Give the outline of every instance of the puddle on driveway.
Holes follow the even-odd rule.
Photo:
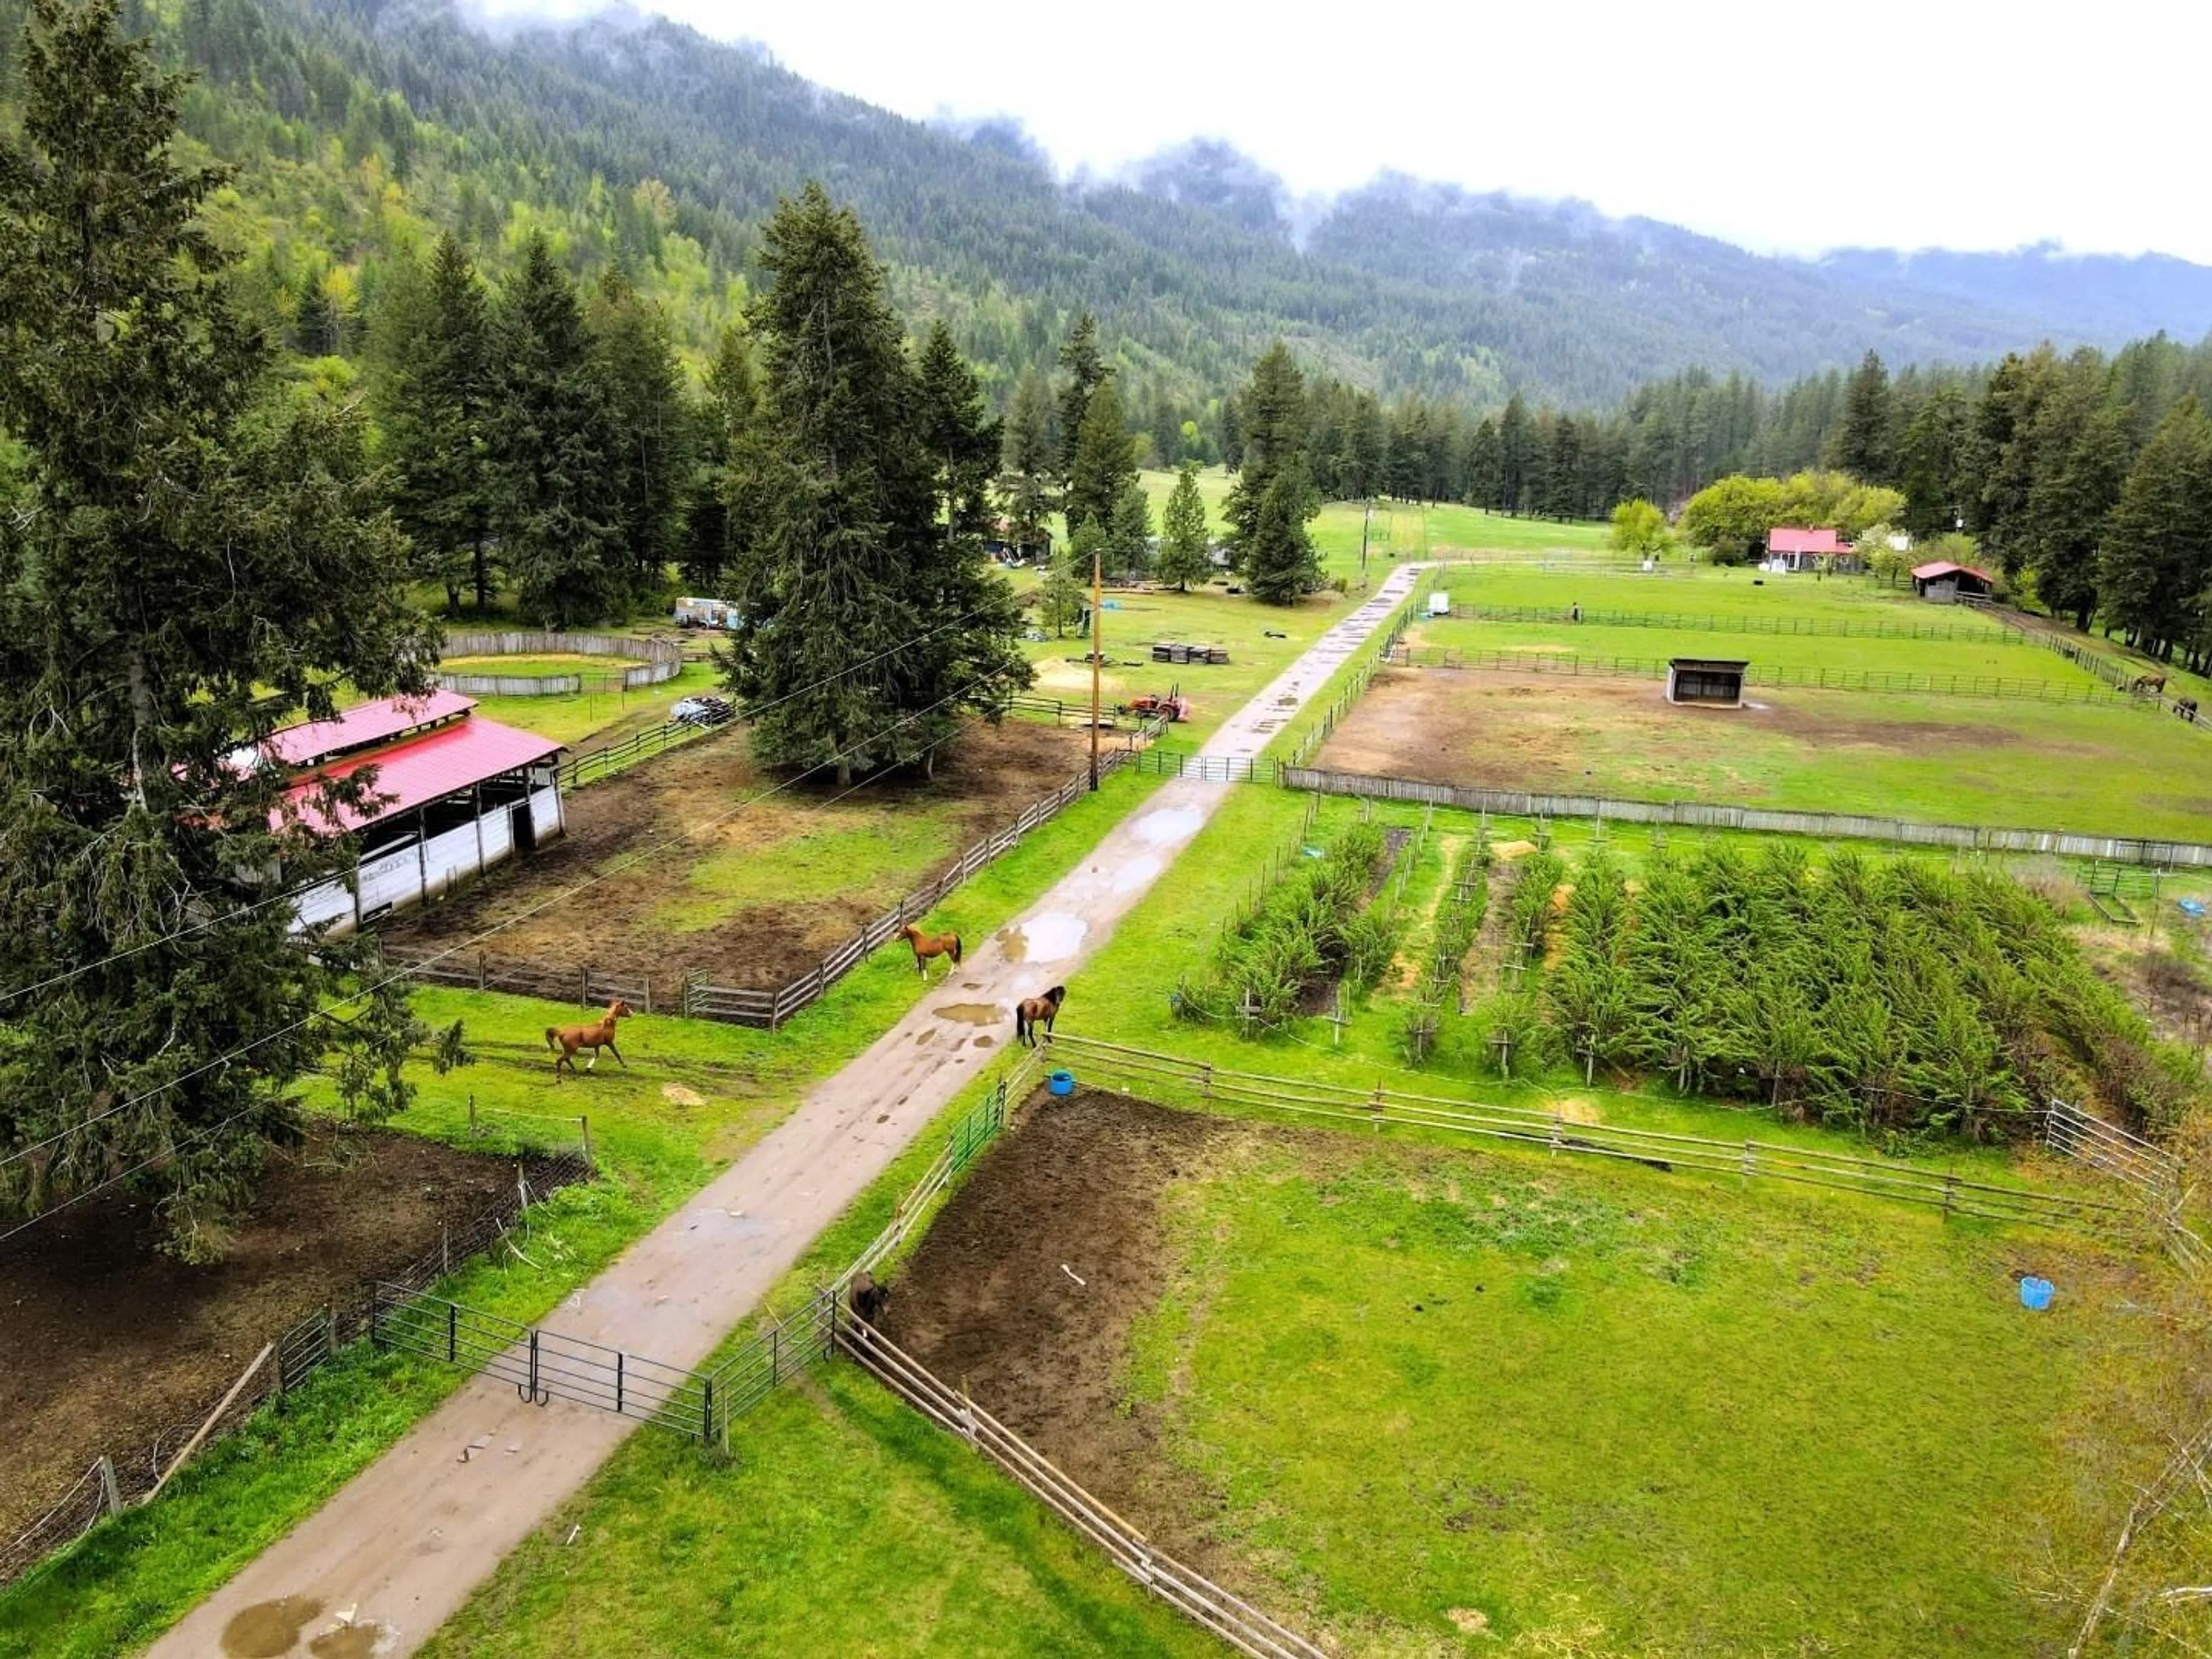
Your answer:
[[[987,1048],[995,1045],[995,1038],[987,1035],[978,1035],[974,1040],[975,1048]]]
[[[316,1659],[374,1659],[385,1627],[372,1621],[339,1626],[313,1638],[309,1644],[309,1653]]]
[[[1150,844],[1158,845],[1188,839],[1201,826],[1202,816],[1196,807],[1158,809],[1146,814],[1136,823],[1134,830],[1139,839]]]
[[[1082,943],[1090,925],[1084,920],[1069,913],[1047,912],[1032,916],[1024,923],[1004,929],[995,937],[1008,963],[1051,963],[1071,957]]]
[[[1002,1022],[1006,1016],[995,1003],[965,1002],[942,1005],[931,1011],[938,1018],[975,1026],[992,1025]]]
[[[1115,872],[1109,882],[1110,890],[1116,894],[1123,894],[1138,890],[1152,881],[1163,869],[1163,860],[1154,855],[1144,855],[1129,861]]]
[[[289,1596],[250,1606],[231,1618],[220,1638],[226,1659],[280,1659],[295,1647],[302,1629],[320,1613],[323,1604],[319,1599],[300,1596]]]

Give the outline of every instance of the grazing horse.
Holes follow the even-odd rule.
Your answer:
[[[619,997],[611,1002],[601,1019],[592,1024],[546,1029],[545,1035],[550,1048],[558,1050],[553,1063],[556,1083],[563,1066],[575,1076],[574,1055],[580,1048],[592,1049],[592,1057],[585,1070],[594,1070],[600,1048],[611,1052],[626,1070],[627,1064],[614,1044],[618,1019],[635,1013],[633,1007]]]
[[[2177,717],[2194,724],[2199,717],[2199,706],[2196,698],[2179,698],[2174,702],[2173,708]]]
[[[891,1294],[891,1287],[877,1282],[870,1273],[863,1271],[854,1274],[848,1285],[848,1297],[851,1310],[860,1321],[872,1328],[875,1326]]]
[[[1036,1046],[1036,1031],[1040,1023],[1048,1036],[1051,1033],[1054,1021],[1066,996],[1066,987],[1061,985],[1053,987],[1042,996],[1021,1000],[1017,1005],[1017,1040],[1033,1048]]]
[[[913,950],[918,970],[926,980],[927,960],[939,956],[948,956],[950,959],[947,972],[962,963],[963,945],[960,935],[955,933],[935,935],[925,934],[917,927],[909,924],[899,930]]]
[[[2136,678],[2131,688],[2135,692],[2155,695],[2164,692],[2167,681],[2166,676],[2160,674],[2147,674]]]

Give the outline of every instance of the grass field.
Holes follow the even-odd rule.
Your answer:
[[[1570,607],[1759,619],[1791,618],[1821,622],[1866,622],[1978,630],[2010,640],[2019,636],[1973,607],[1932,605],[1915,598],[1909,586],[1887,586],[1869,577],[1818,578],[1810,574],[1767,575],[1753,569],[1692,563],[1675,554],[1649,574],[1625,562],[1575,569],[1541,568],[1523,562],[1462,566],[1446,570],[1441,583],[1455,605],[1553,609],[1564,618]]]
[[[1317,757],[1322,766],[1479,787],[1603,795],[1628,799],[1686,799],[1940,822],[2212,841],[2212,748],[2203,733],[2144,707],[1754,687],[1752,705],[1740,710],[1680,708],[1666,703],[1660,680],[1572,678],[1556,674],[1424,669],[1381,674]]]
[[[1120,1408],[1152,1431],[1170,1472],[1131,1471],[1124,1489],[1143,1526],[1206,1541],[1337,1632],[1347,1652],[1442,1651],[1477,1630],[1528,1653],[1994,1654],[2033,1651],[2054,1630],[2022,1592],[2041,1569],[2038,1521],[2096,1473],[2091,1448],[2066,1441],[2112,1305],[2132,1292],[2129,1268],[2068,1242],[1993,1237],[1868,1204],[1826,1206],[1781,1193],[1693,1191],[1648,1174],[1385,1146],[1350,1136],[1244,1134],[1184,1170],[1165,1195],[1165,1291],[1128,1334]],[[2070,1288],[2063,1317],[2033,1321],[2019,1309],[2011,1273],[2023,1268],[2057,1276]]]
[[[554,696],[477,697],[477,709],[483,716],[542,734],[581,753],[608,746],[635,731],[665,722],[671,707],[680,698],[720,689],[720,676],[711,663],[688,664],[675,678],[658,685],[630,690],[615,688]],[[519,659],[494,659],[505,664]]]
[[[459,674],[506,675],[524,678],[542,678],[577,674],[611,677],[629,665],[624,659],[573,653],[550,653],[537,654],[456,656],[441,659],[439,666],[442,671]]]

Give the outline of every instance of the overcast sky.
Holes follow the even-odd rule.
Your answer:
[[[1005,0],[641,0],[715,37],[759,41],[797,73],[910,116],[1012,114],[1061,166],[1108,171],[1194,135],[1225,138],[1303,191],[1340,191],[1388,168],[1474,187],[1590,200],[1607,211],[1674,222],[1765,251],[1810,252],[1842,245],[2005,248],[2048,238],[2077,251],[2164,251],[2212,264],[2212,195],[2203,174],[2212,9],[2199,0],[1863,1],[1850,6],[1693,0],[1672,4],[1469,0],[1079,6]],[[492,11],[589,10],[592,0],[477,0]]]

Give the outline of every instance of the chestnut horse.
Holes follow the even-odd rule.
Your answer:
[[[936,935],[925,934],[916,927],[908,924],[899,930],[912,947],[919,972],[927,978],[927,960],[939,956],[949,956],[948,975],[951,967],[959,965],[963,957],[963,945],[960,935],[956,933]]]
[[[545,1035],[550,1048],[558,1049],[553,1066],[556,1083],[564,1065],[572,1075],[577,1075],[573,1059],[580,1048],[590,1048],[592,1055],[585,1070],[594,1070],[600,1048],[611,1052],[626,1070],[627,1064],[614,1044],[618,1019],[635,1013],[633,1007],[619,997],[611,1003],[603,1018],[592,1024],[546,1029]]]
[[[1052,1031],[1054,1022],[1066,996],[1066,987],[1061,985],[1053,987],[1041,997],[1020,1000],[1017,1006],[1017,1041],[1036,1048],[1036,1030],[1040,1023],[1048,1036]]]

